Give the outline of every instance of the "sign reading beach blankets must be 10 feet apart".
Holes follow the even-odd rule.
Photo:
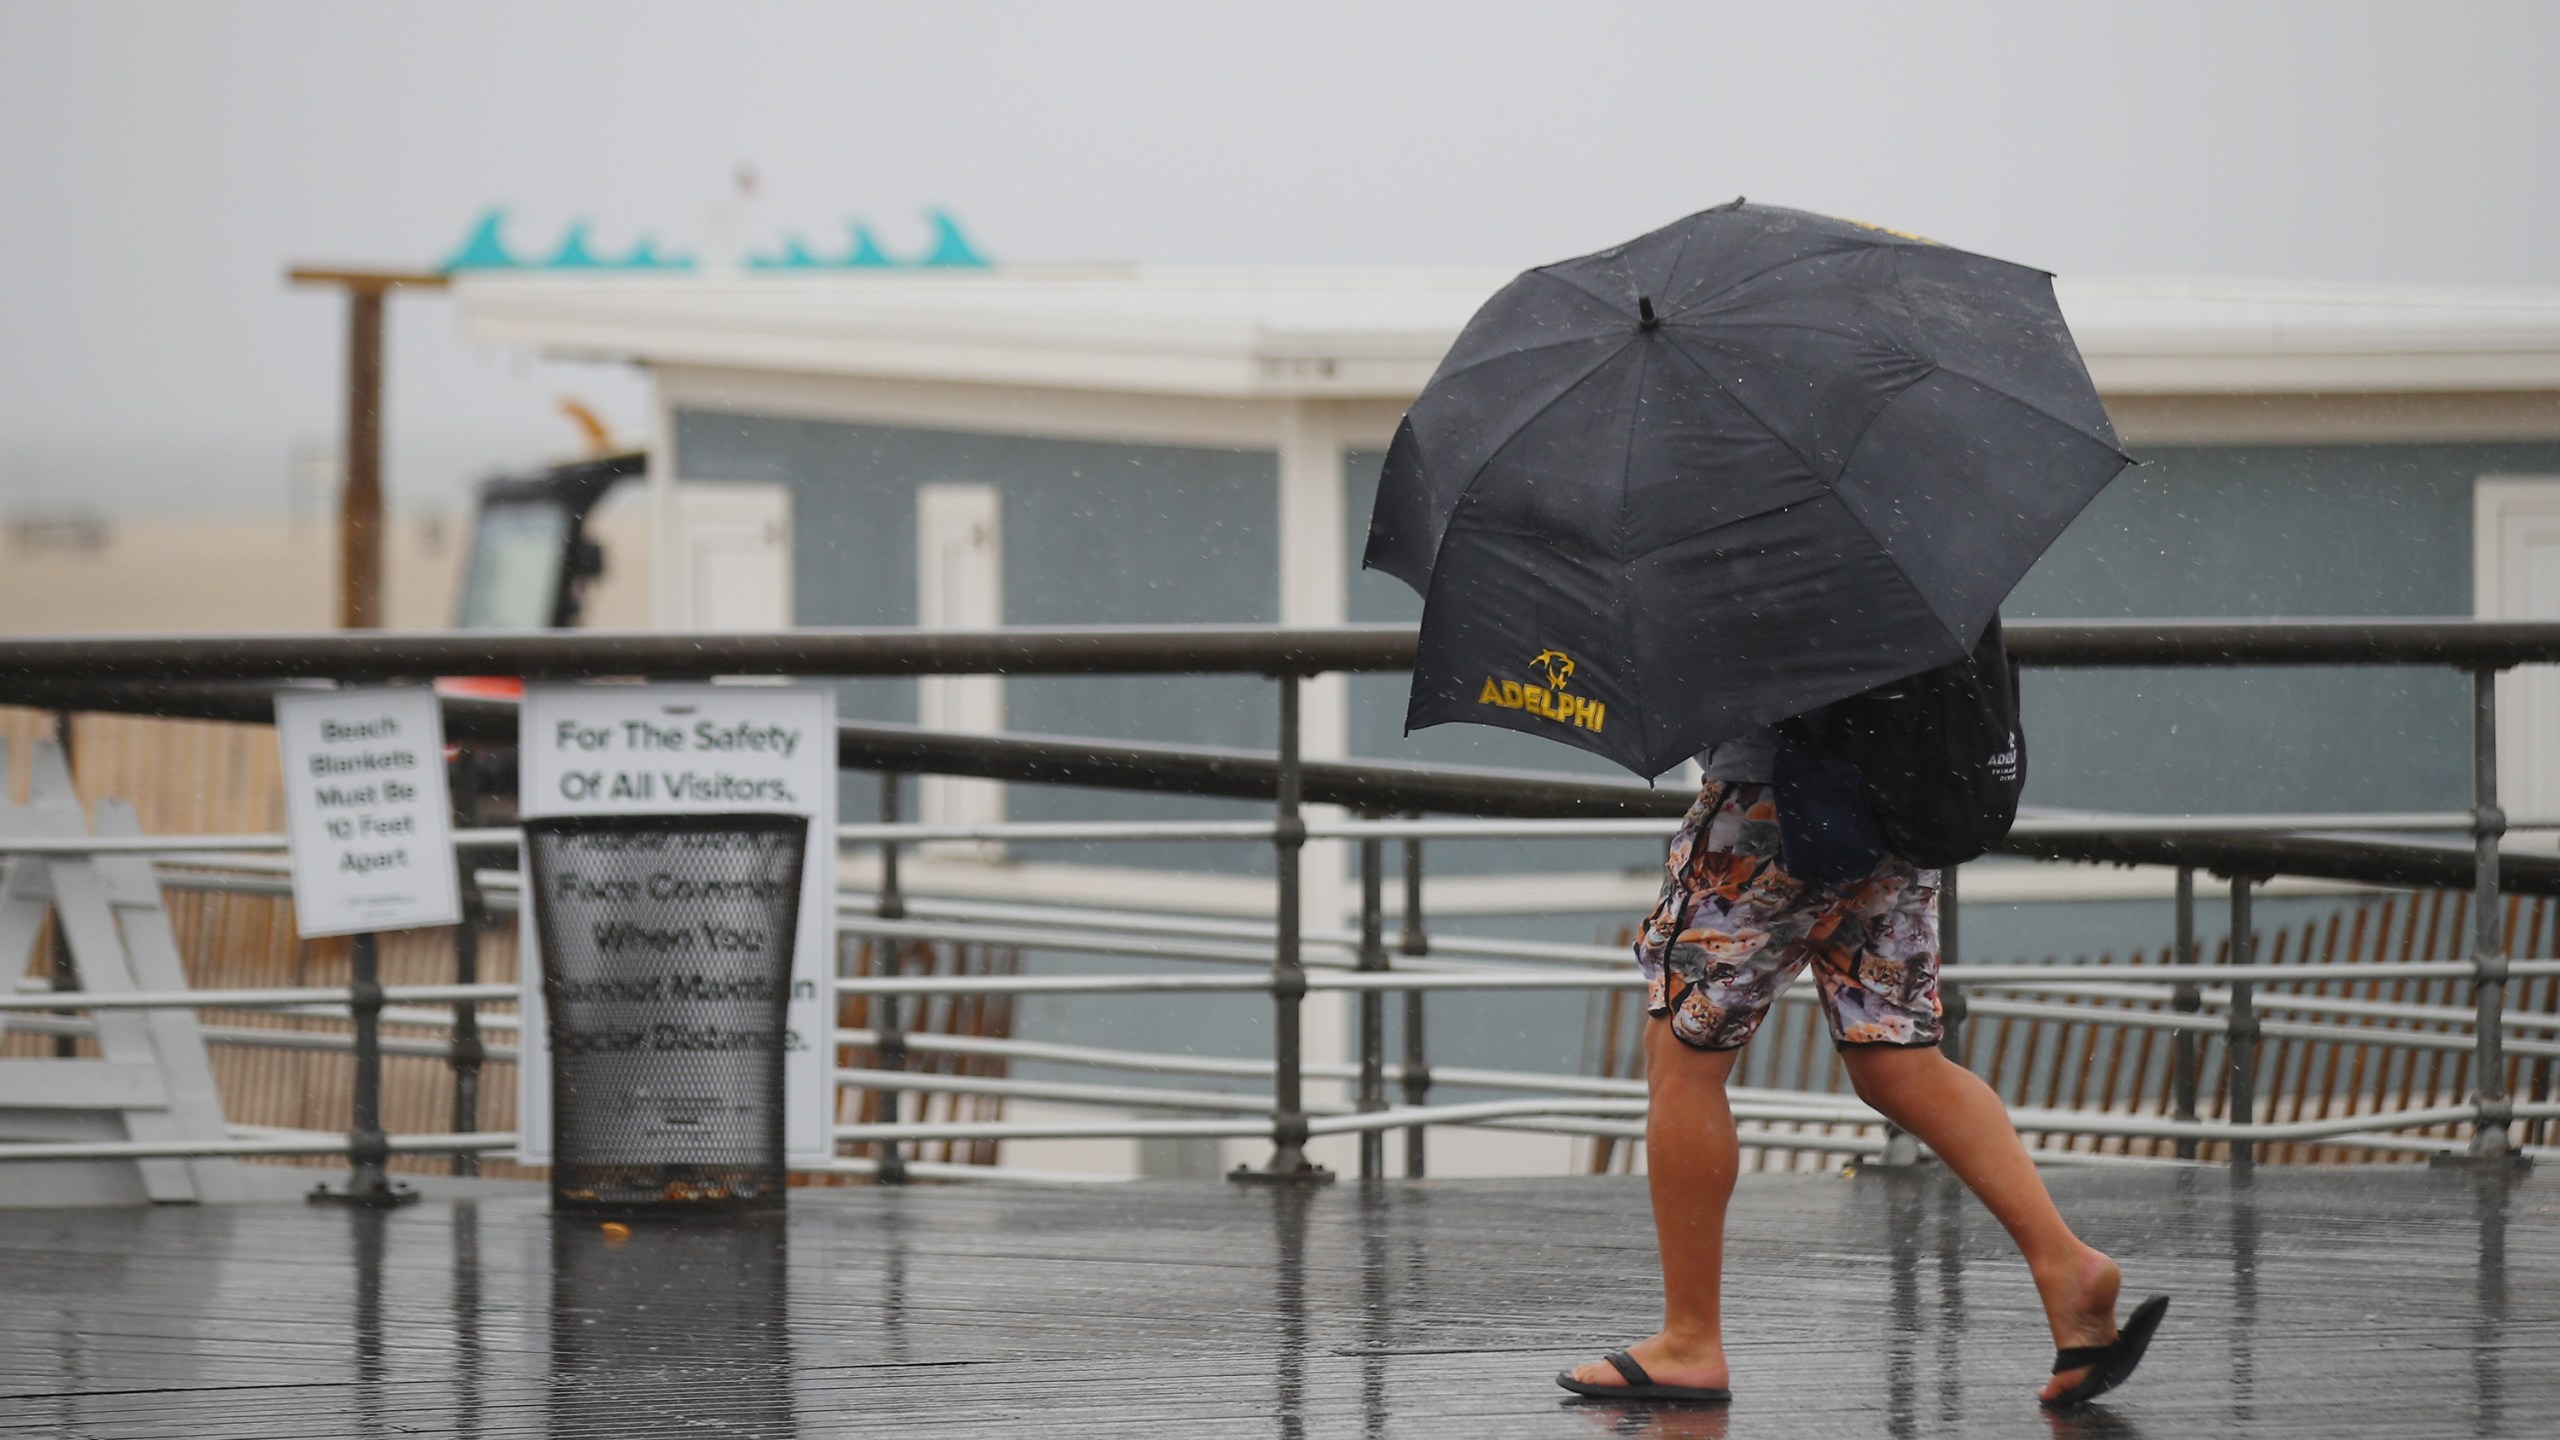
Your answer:
[[[331,690],[278,696],[274,706],[284,775],[297,926],[305,938],[459,923],[460,907],[438,698],[429,689]]]
[[[785,1150],[792,1160],[821,1160],[833,1155],[832,1061],[836,790],[835,695],[826,689],[754,685],[564,685],[528,687],[520,713],[519,811],[525,817],[765,813],[805,816],[809,822],[784,1035]],[[525,1163],[551,1164],[551,1077],[533,906],[522,913],[523,995],[518,1131]],[[702,944],[717,949],[721,936],[705,936]]]

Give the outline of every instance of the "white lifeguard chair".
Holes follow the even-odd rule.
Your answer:
[[[70,1143],[125,1142],[140,1147],[222,1142],[230,1137],[196,1015],[186,1008],[96,1009],[90,1024],[99,1058],[0,1058],[0,1142]],[[79,993],[96,996],[186,990],[189,984],[148,855],[80,852],[0,856],[0,965],[14,981],[25,973],[48,909],[57,916]],[[238,1162],[224,1157],[111,1157],[22,1161],[0,1167],[0,1208],[154,1202],[230,1201],[251,1198]],[[30,803],[20,807],[0,795],[0,838],[77,840],[91,837],[61,746],[42,740],[33,747]],[[130,804],[108,799],[97,806],[98,837],[140,836],[142,829]],[[0,1036],[19,1012],[0,1011]],[[0,742],[0,776],[7,772],[6,742]]]

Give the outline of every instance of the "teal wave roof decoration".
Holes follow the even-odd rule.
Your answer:
[[[695,255],[659,251],[654,236],[644,233],[621,256],[598,255],[586,219],[572,221],[547,258],[523,259],[510,249],[505,236],[507,209],[493,204],[480,214],[462,241],[438,266],[445,272],[509,270],[688,271],[698,268]],[[936,208],[925,213],[933,232],[929,248],[917,258],[899,259],[883,248],[867,223],[849,222],[847,248],[840,254],[814,252],[796,235],[785,234],[774,249],[749,254],[742,263],[750,270],[806,273],[841,270],[991,268],[993,262],[977,249],[954,216]]]

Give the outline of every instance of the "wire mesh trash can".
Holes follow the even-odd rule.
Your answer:
[[[552,1187],[555,1210],[669,1212],[774,1208],[784,1203],[785,1029],[809,822],[802,817],[730,814],[556,817],[525,822],[551,1066]]]

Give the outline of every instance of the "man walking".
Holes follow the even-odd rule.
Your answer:
[[[1526,271],[1479,307],[1404,417],[1384,458],[1364,563],[1407,582],[1424,600],[1406,728],[1472,722],[1539,734],[1609,758],[1647,781],[1751,722],[1864,697],[1982,647],[2004,598],[2079,511],[2128,463],[2043,271],[1954,249],[1906,232],[1736,199],[1607,249]],[[1622,1398],[1727,1399],[1719,1310],[1722,1228],[1739,1152],[1724,1088],[1735,1055],[1793,975],[1810,965],[1858,1093],[1937,1152],[2008,1228],[2032,1267],[2059,1348],[2047,1404],[2078,1404],[2129,1375],[2166,1301],[2148,1302],[2116,1329],[2117,1268],[2065,1226],[1993,1092],[1938,1053],[1936,872],[1913,863],[1963,853],[1906,836],[1901,857],[1824,840],[1792,875],[1778,853],[1774,735],[1720,745],[1672,855],[1669,881],[1639,950],[1650,983],[1648,1160],[1666,1283],[1666,1324],[1656,1336],[1558,1378],[1569,1390]],[[1869,817],[1933,832],[1977,807],[1959,793],[1954,807]],[[1860,736],[1925,749],[1923,729],[1890,725]],[[1568,689],[1572,713],[1518,699]]]
[[[1780,993],[1801,969],[1813,971],[1830,1031],[1859,1097],[1929,1146],[2002,1223],[2025,1256],[2057,1345],[2056,1369],[2039,1398],[2050,1409],[2079,1404],[2121,1383],[2136,1367],[2167,1302],[2149,1300],[2119,1329],[2114,1318],[2121,1276],[2114,1260],[2078,1239],[2061,1217],[1998,1097],[1982,1080],[1940,1053],[1937,922],[1940,875],[1889,855],[1865,878],[1817,888],[1785,871],[1772,783],[1778,737],[1765,731],[1708,752],[1704,787],[1671,844],[1664,887],[1636,949],[1649,986],[1644,1044],[1650,1093],[1646,1163],[1665,1287],[1665,1320],[1659,1333],[1557,1377],[1564,1388],[1590,1397],[1717,1402],[1731,1398],[1721,1322],[1723,1222],[1738,1170],[1739,1146],[1725,1087],[1737,1059]]]

